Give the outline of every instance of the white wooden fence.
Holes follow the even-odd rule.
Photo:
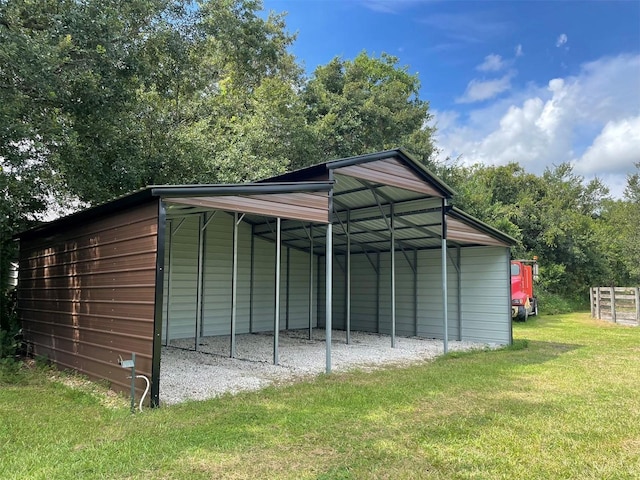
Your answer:
[[[640,325],[640,287],[592,287],[590,291],[591,317],[610,321],[617,323],[636,326]]]

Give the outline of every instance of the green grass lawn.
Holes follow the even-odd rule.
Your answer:
[[[130,415],[126,398],[107,401],[100,388],[73,388],[51,379],[53,372],[42,369],[15,372],[6,366],[0,369],[0,479],[153,478],[268,478],[361,479],[378,478],[497,479],[640,479],[640,330],[595,321],[583,313],[534,319],[514,326],[515,346],[501,350],[448,355],[433,362],[409,367],[323,376],[311,381],[202,402],[193,402]]]

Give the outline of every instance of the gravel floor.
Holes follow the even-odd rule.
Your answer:
[[[312,340],[308,340],[308,330],[298,330],[279,332],[279,365],[273,365],[273,334],[245,334],[236,336],[237,359],[229,358],[230,338],[226,336],[205,337],[201,339],[198,352],[173,347],[193,349],[194,343],[193,338],[171,342],[171,347],[163,347],[161,359],[160,390],[160,400],[162,404],[174,404],[189,400],[202,400],[223,394],[263,388],[275,382],[290,381],[325,372],[325,332],[321,329],[315,329]],[[351,332],[351,344],[347,346],[345,331],[332,331],[332,371],[342,371],[355,368],[368,369],[387,364],[405,364],[431,359],[443,353],[443,341],[411,337],[396,337],[396,348],[391,348],[390,336],[358,332]],[[495,345],[468,342],[449,341],[450,351],[490,347]]]

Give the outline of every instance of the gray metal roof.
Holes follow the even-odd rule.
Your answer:
[[[388,251],[390,247],[390,231],[392,216],[397,249],[406,250],[437,248],[441,246],[443,212],[447,219],[447,238],[452,245],[515,245],[514,239],[457,209],[447,206],[447,201],[455,192],[402,149],[396,149],[326,162],[255,183],[198,185],[161,185],[151,186],[113,201],[40,226],[17,236],[39,235],[48,229],[82,221],[87,218],[110,213],[134,205],[160,198],[167,202],[167,219],[215,209],[245,213],[243,221],[253,224],[255,234],[274,241],[276,237],[274,217],[282,217],[282,241],[295,248],[306,250],[310,248],[310,224],[326,223],[331,218],[334,225],[334,248],[337,253],[345,253],[347,242],[347,229],[351,239],[351,251],[356,252]],[[325,244],[324,227],[313,229],[314,252],[324,254]],[[264,201],[265,207],[254,206]]]

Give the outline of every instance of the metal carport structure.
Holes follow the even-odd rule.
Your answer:
[[[108,379],[116,389],[127,389],[116,359],[135,351],[140,363],[138,370],[151,377],[151,404],[159,405],[159,378],[162,345],[169,342],[169,332],[178,322],[171,318],[172,267],[178,266],[177,231],[191,221],[197,234],[184,236],[184,252],[196,258],[195,264],[184,264],[187,278],[196,286],[192,294],[194,350],[204,327],[216,329],[225,317],[230,337],[229,356],[235,356],[235,335],[239,324],[250,331],[258,322],[253,317],[261,283],[256,283],[256,245],[263,249],[260,259],[273,264],[273,323],[258,328],[272,328],[274,336],[273,361],[278,363],[278,333],[280,329],[282,288],[286,288],[286,323],[289,319],[289,287],[302,285],[301,276],[306,276],[308,328],[323,327],[326,333],[326,371],[331,372],[331,329],[337,326],[346,330],[348,343],[351,328],[388,332],[395,347],[398,315],[402,318],[401,333],[442,338],[446,351],[449,335],[503,343],[511,342],[508,266],[511,238],[449,206],[453,191],[401,150],[393,150],[328,162],[255,183],[236,185],[153,186],[100,206],[66,217],[21,234],[19,299],[18,306],[26,338],[35,354],[44,355],[63,368],[73,368],[95,378]],[[227,302],[222,317],[207,325],[206,262],[210,251],[226,257],[231,267],[222,277],[227,286],[219,302]],[[232,227],[226,231],[231,247],[206,241],[207,226],[221,218]],[[467,300],[463,292],[474,291],[474,284],[490,270],[495,292]],[[352,295],[352,274],[368,269],[376,275],[365,274],[364,284],[375,276],[375,288]],[[301,263],[289,259],[305,254],[309,270],[292,269]],[[239,303],[239,282],[248,282],[248,297]],[[249,273],[239,273],[239,265],[249,252]],[[475,313],[492,319],[484,323],[465,320]],[[414,298],[411,308],[396,299],[398,294]],[[281,272],[283,245],[287,249],[286,272]],[[367,308],[376,299],[375,325]],[[456,310],[456,325],[449,323],[449,309]],[[250,238],[250,246],[238,246],[238,238]],[[456,302],[450,303],[450,289],[456,289]],[[248,314],[237,312],[249,302]],[[344,274],[334,276],[334,263]],[[411,295],[398,282],[412,286]],[[413,327],[406,313],[412,309]],[[439,288],[433,288],[436,277],[440,277]],[[439,269],[433,265],[438,252]],[[405,310],[396,312],[400,302]],[[434,301],[435,289],[440,300]]]

